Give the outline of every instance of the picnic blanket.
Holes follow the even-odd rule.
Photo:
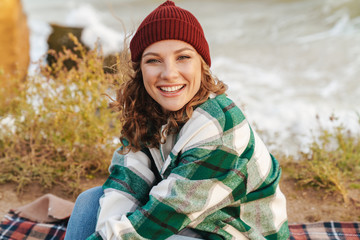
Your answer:
[[[50,224],[36,223],[14,215],[7,215],[0,226],[0,240],[41,240],[45,239],[62,240],[64,239],[66,230],[66,222]],[[349,223],[343,222],[332,222],[321,222],[306,224],[290,224],[289,226],[291,235],[290,240],[360,240],[360,223],[354,222]]]
[[[73,203],[49,194],[48,194],[16,210],[12,210],[5,216],[0,225],[0,240],[45,240],[49,239],[56,240],[60,240],[64,239],[66,230],[67,222],[73,207]],[[321,222],[301,224],[289,224],[290,234],[290,240],[360,240],[360,222],[341,222],[329,221],[327,222]]]
[[[9,214],[5,216],[0,225],[0,240],[45,240],[49,239],[56,240],[60,240],[64,239],[68,220],[73,209],[74,203],[63,199],[51,194],[47,194],[32,202],[15,210],[10,210]]]
[[[57,223],[41,223],[28,220],[29,219],[22,218],[12,212],[11,212],[7,215],[6,215],[0,225],[0,239],[3,240],[51,240],[63,240],[65,236],[66,228],[66,221],[61,221]]]
[[[330,221],[328,222],[320,222],[304,224],[289,224],[290,234],[290,240],[360,240],[360,222],[338,222]]]

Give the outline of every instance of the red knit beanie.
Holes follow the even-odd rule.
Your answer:
[[[202,28],[200,24],[193,14],[186,10],[176,6],[173,1],[166,1],[148,15],[140,25],[130,43],[130,47],[132,62],[140,61],[143,51],[149,46],[157,41],[174,39],[175,40],[180,40],[188,43],[194,47],[208,65],[211,66],[211,61],[209,47]]]

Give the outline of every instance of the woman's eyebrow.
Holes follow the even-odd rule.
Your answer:
[[[153,52],[150,52],[143,54],[142,58],[143,57],[150,55],[157,56],[161,56],[157,53]]]
[[[193,51],[194,53],[194,49],[188,47],[184,47],[184,48],[179,49],[173,52],[176,54],[177,54],[184,51]],[[155,52],[148,52],[144,54],[143,54],[142,58],[143,57],[150,55],[155,56],[159,56],[161,55]]]
[[[180,52],[189,50],[190,51],[194,51],[194,49],[188,47],[184,47],[184,48],[179,49],[174,52],[176,53],[180,53]]]

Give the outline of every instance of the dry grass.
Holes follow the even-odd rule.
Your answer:
[[[39,73],[29,77],[23,82],[16,78],[9,79],[8,84],[0,90],[0,150],[0,183],[13,182],[17,184],[17,191],[21,192],[28,184],[38,183],[45,188],[51,188],[55,185],[60,185],[67,193],[78,194],[80,179],[84,177],[91,178],[98,174],[105,174],[113,151],[116,146],[113,140],[119,135],[121,126],[117,118],[117,113],[112,112],[108,107],[109,98],[103,94],[113,95],[114,86],[118,85],[128,74],[120,69],[129,62],[119,62],[128,57],[128,52],[118,56],[118,64],[114,66],[116,74],[104,74],[103,65],[104,59],[99,49],[88,51],[73,37],[77,54],[65,49],[60,53],[51,52],[58,60],[51,66],[39,64]],[[75,63],[75,67],[69,69],[63,64],[70,59]]]
[[[310,147],[310,151],[306,153],[300,152],[300,160],[296,161],[292,156],[280,158],[286,172],[296,180],[300,186],[310,186],[317,189],[321,189],[331,193],[340,193],[345,203],[349,203],[350,199],[347,192],[351,189],[358,189],[360,186],[360,133],[353,133],[341,124],[332,129],[325,129],[320,127],[320,133],[319,137],[315,138]],[[334,115],[329,118],[335,120]],[[360,120],[359,125],[360,128]]]

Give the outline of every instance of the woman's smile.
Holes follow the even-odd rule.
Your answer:
[[[185,42],[177,40],[164,40],[155,43],[146,48],[142,56],[141,67],[144,85],[147,92],[165,111],[177,111],[184,107],[196,94],[200,88],[201,82],[201,57],[191,45]]]
[[[159,87],[160,90],[167,93],[174,93],[178,92],[182,89],[183,89],[185,85],[180,85],[176,86],[167,86]]]

